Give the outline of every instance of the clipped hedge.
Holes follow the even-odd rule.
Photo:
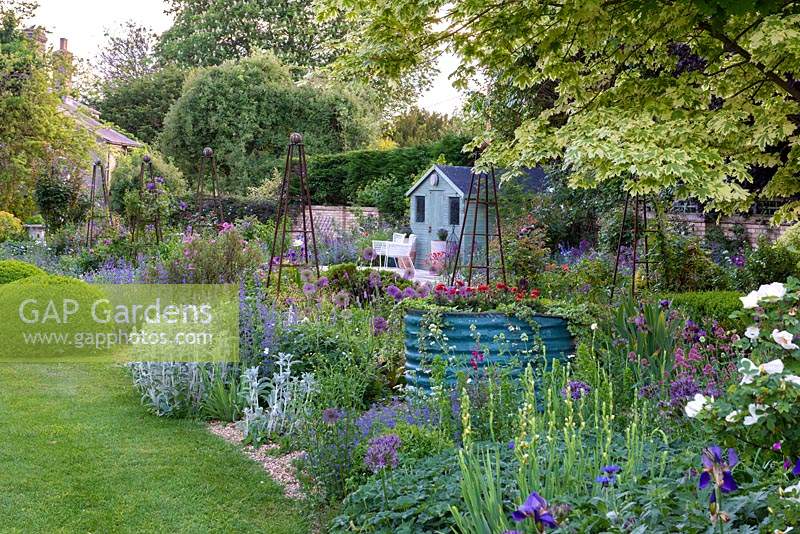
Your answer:
[[[723,328],[743,332],[748,325],[743,319],[733,319],[729,316],[734,312],[742,309],[742,303],[739,299],[741,293],[733,291],[705,291],[701,292],[668,293],[662,297],[671,301],[673,306],[684,309],[694,319],[708,318],[717,320]]]
[[[450,165],[471,165],[472,161],[469,154],[462,152],[462,147],[469,141],[469,137],[455,136],[447,136],[436,142],[420,146],[399,148],[388,150],[358,150],[326,155],[310,155],[308,172],[313,201],[319,204],[342,205],[352,204],[356,199],[358,191],[376,179],[392,176],[399,179],[407,179],[410,187],[414,177],[431,165],[441,156]]]
[[[7,284],[15,281],[33,276],[42,275],[47,274],[43,270],[36,266],[22,261],[10,259],[11,260],[0,260],[0,284]]]
[[[262,224],[272,219],[276,211],[276,203],[271,200],[250,198],[236,195],[220,195],[220,201],[225,221],[231,222],[248,217],[256,217]],[[191,222],[197,211],[195,195],[184,195],[176,199],[179,205],[182,201],[186,209],[178,209],[173,213],[172,222],[181,226]],[[202,212],[208,214],[215,214],[216,206],[208,191],[204,196]]]

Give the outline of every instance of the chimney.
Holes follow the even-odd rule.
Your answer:
[[[74,69],[73,61],[73,57],[71,53],[68,49],[68,39],[62,37],[59,41],[59,50],[53,53],[55,61],[54,84],[57,91],[62,92],[70,92],[72,84],[72,77]]]

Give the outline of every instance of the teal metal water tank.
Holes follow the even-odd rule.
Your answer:
[[[548,364],[555,359],[565,362],[574,351],[574,341],[567,327],[567,321],[562,317],[539,315],[533,316],[533,321],[539,326],[536,333],[528,322],[507,314],[491,312],[448,312],[441,315],[443,323],[442,333],[447,339],[446,343],[437,340],[441,337],[426,335],[424,341],[424,351],[420,349],[420,331],[426,311],[410,310],[405,314],[404,329],[406,384],[427,390],[430,386],[429,365],[438,356],[449,360],[447,381],[454,384],[456,371],[468,366],[474,350],[485,351],[485,358],[478,365],[482,367],[494,364],[508,364],[514,357],[520,361],[519,368],[514,371],[516,375],[531,361],[541,361],[541,354],[532,352],[537,340],[544,346]]]

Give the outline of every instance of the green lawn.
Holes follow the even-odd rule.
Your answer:
[[[307,533],[309,514],[301,504],[285,499],[281,490],[258,465],[244,457],[237,448],[208,433],[201,422],[158,418],[147,413],[141,406],[124,368],[94,365],[0,365],[0,532],[234,532]]]

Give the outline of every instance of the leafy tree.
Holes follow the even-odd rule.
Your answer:
[[[796,80],[800,66],[800,48],[796,47],[800,23],[800,3],[792,0],[754,0],[735,2],[716,0],[594,0],[586,2],[510,1],[486,3],[463,0],[422,2],[403,0],[392,2],[324,0],[327,9],[342,9],[348,18],[360,21],[359,31],[348,34],[346,67],[360,69],[366,76],[397,78],[424,62],[434,49],[447,45],[463,59],[457,75],[463,83],[480,73],[522,89],[555,82],[556,96],[551,106],[535,116],[521,120],[512,142],[497,138],[485,157],[529,165],[555,160],[571,171],[570,185],[592,189],[622,178],[626,188],[642,192],[671,190],[680,196],[692,196],[729,211],[753,200],[744,185],[753,180],[752,169],[767,170],[762,196],[784,197],[800,193],[800,146],[796,145],[797,117],[800,107],[800,85]],[[800,202],[790,202],[776,215],[777,221],[800,216]]]
[[[317,22],[309,1],[297,0],[170,0],[168,12],[175,16],[174,25],[162,35],[158,44],[158,52],[163,61],[187,67],[219,65],[227,60],[246,58],[258,51],[271,50],[286,64],[306,70],[310,68],[327,64],[335,57],[336,49],[329,44],[339,39],[345,27],[340,19],[334,19],[324,23]]]
[[[152,144],[163,129],[164,118],[172,105],[180,96],[183,83],[187,72],[174,67],[168,67],[133,80],[116,84],[107,88],[102,99],[96,104],[103,120],[112,122],[142,141]]]
[[[98,54],[96,68],[106,85],[111,87],[130,82],[152,73],[156,67],[154,52],[157,36],[150,28],[138,24],[131,19],[120,24],[119,32],[113,33],[107,30],[103,33],[107,41]]]
[[[73,120],[59,111],[60,98],[51,81],[52,57],[22,34],[19,12],[13,10],[17,3],[1,2],[0,7],[0,209],[11,212],[24,219],[36,208],[33,197],[34,186],[38,177],[49,174],[55,162],[74,180],[79,180],[79,170],[85,167],[92,140],[88,133],[75,127]]]
[[[399,146],[413,146],[437,141],[448,134],[457,132],[458,128],[456,120],[444,114],[428,111],[413,105],[409,110],[395,116],[386,126],[384,130],[384,135],[393,141]]]
[[[260,183],[276,166],[281,166],[290,132],[302,132],[308,156],[358,148],[369,140],[370,128],[358,102],[338,89],[294,85],[288,70],[271,55],[260,55],[240,61],[229,61],[218,67],[210,67],[193,72],[186,81],[183,92],[167,114],[160,143],[164,153],[172,158],[187,177],[196,177],[199,158],[204,147],[208,146],[214,149],[223,190],[227,192],[244,192],[247,187]]]

